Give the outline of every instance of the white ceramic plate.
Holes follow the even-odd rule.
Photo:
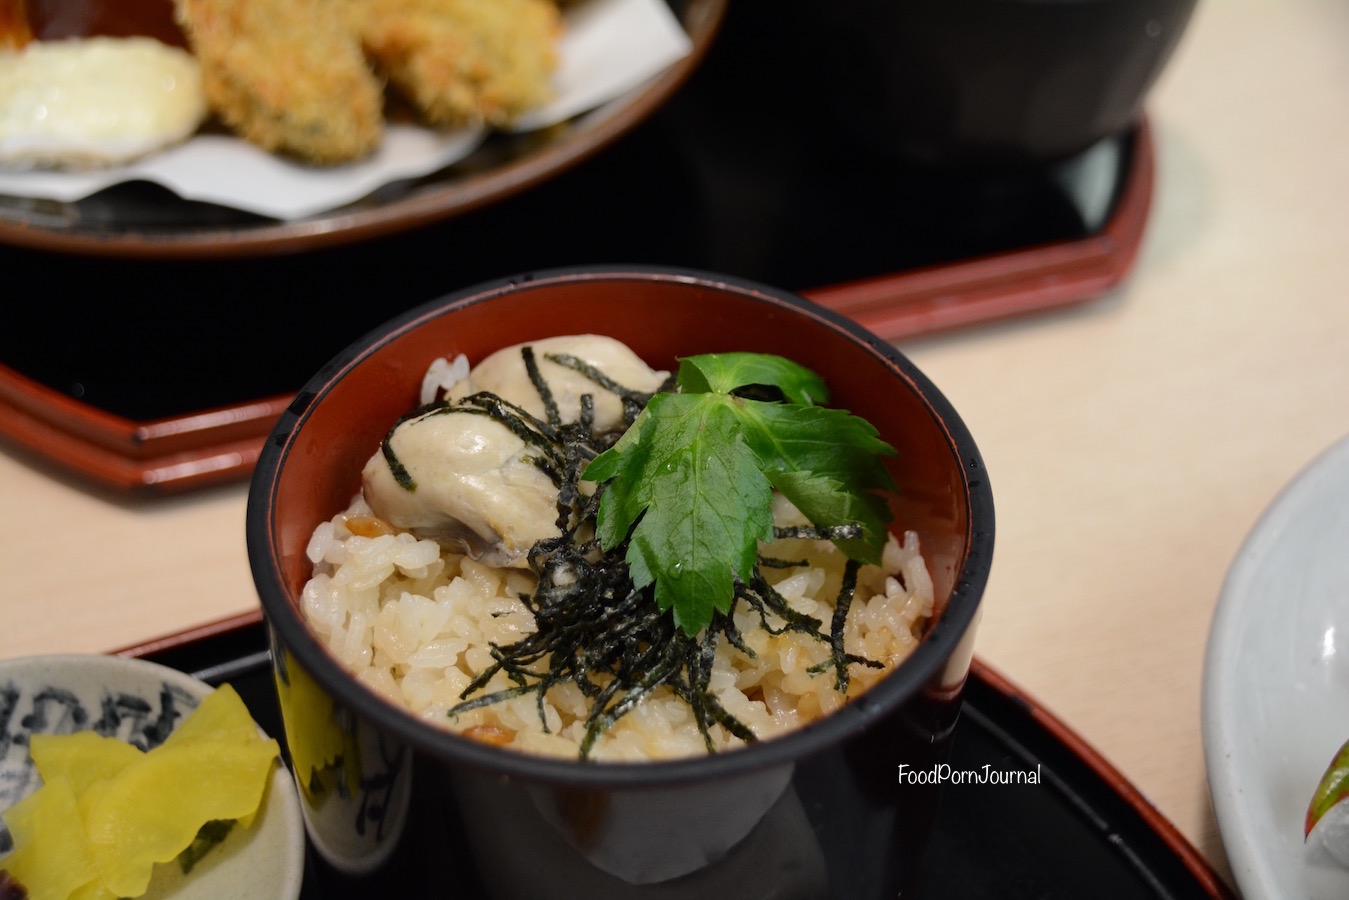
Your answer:
[[[147,747],[159,744],[175,724],[212,690],[210,686],[180,672],[147,661],[89,654],[30,657],[0,661],[0,736],[6,739],[0,747],[0,809],[5,809],[41,785],[27,750],[27,736],[33,732],[62,733],[90,729]],[[277,764],[260,814],[251,829],[232,829],[221,843],[204,855],[187,877],[171,864],[158,866],[144,900],[294,900],[300,893],[303,876],[305,840],[297,793],[288,770]]]
[[[1227,575],[1209,636],[1203,687],[1203,736],[1211,790],[1220,831],[1239,888],[1250,899],[1341,900],[1349,896],[1349,869],[1338,865],[1314,838],[1303,842],[1303,818],[1313,790],[1338,748],[1349,738],[1349,441],[1347,437],[1316,458],[1273,502],[1247,538]]]

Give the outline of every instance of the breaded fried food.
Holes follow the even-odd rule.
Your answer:
[[[383,82],[370,68],[341,0],[176,0],[177,18],[202,66],[204,87],[210,104],[223,121],[244,138],[268,150],[289,154],[310,162],[328,164],[359,159],[379,145],[383,129]]]
[[[550,76],[558,63],[554,43],[562,27],[558,7],[550,0],[356,0],[357,23],[366,52],[392,85],[409,100],[428,123],[445,128],[476,124],[504,125],[523,112],[552,98]]]

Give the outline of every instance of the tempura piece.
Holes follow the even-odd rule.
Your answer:
[[[381,140],[383,124],[383,85],[365,61],[358,37],[349,26],[342,5],[331,0],[177,0],[177,17],[202,65],[205,90],[215,112],[238,134],[268,150],[283,152],[311,162],[328,164],[358,159],[370,153]]]
[[[550,77],[557,64],[554,42],[562,24],[556,5],[547,0],[371,0],[360,7],[362,13],[357,22],[365,49],[378,67],[430,125],[449,127],[480,124],[499,126],[552,98]]]

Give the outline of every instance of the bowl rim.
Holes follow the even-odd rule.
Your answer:
[[[284,646],[310,675],[343,706],[416,749],[438,759],[514,778],[578,788],[648,788],[736,776],[797,761],[847,740],[924,689],[974,625],[993,559],[994,509],[990,485],[982,457],[962,419],[938,388],[897,348],[860,325],[794,293],[747,279],[685,267],[645,265],[586,265],[541,269],[468,286],[413,308],[377,327],[337,354],[307,382],[279,418],[262,449],[250,484],[245,520],[246,543],[250,566],[274,646]],[[735,293],[795,315],[805,316],[855,342],[909,385],[941,429],[963,476],[967,539],[964,565],[958,571],[944,613],[907,659],[866,692],[835,711],[799,729],[737,750],[677,759],[639,762],[583,761],[500,750],[428,724],[356,682],[319,641],[288,597],[273,541],[274,496],[294,440],[315,407],[344,376],[380,348],[423,323],[517,290],[559,283],[598,281],[675,282]]]

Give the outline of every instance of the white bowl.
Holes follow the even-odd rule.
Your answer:
[[[97,730],[148,749],[161,743],[173,729],[214,688],[179,671],[141,660],[95,655],[51,655],[0,661],[0,729],[5,739],[0,745],[0,812],[37,789],[42,784],[27,749],[29,734]],[[158,865],[145,898],[156,900],[295,900],[299,895],[304,872],[305,836],[295,788],[285,766],[275,766],[262,810],[251,829],[234,829],[185,876],[176,865]],[[8,833],[0,826],[0,846],[9,846]]]
[[[1317,840],[1303,841],[1303,817],[1320,777],[1349,734],[1349,494],[1349,441],[1347,437],[1318,457],[1273,502],[1250,533],[1227,574],[1209,636],[1203,689],[1203,737],[1215,813],[1234,876],[1244,896],[1274,900],[1342,900],[1349,895],[1349,869],[1337,863]]]

